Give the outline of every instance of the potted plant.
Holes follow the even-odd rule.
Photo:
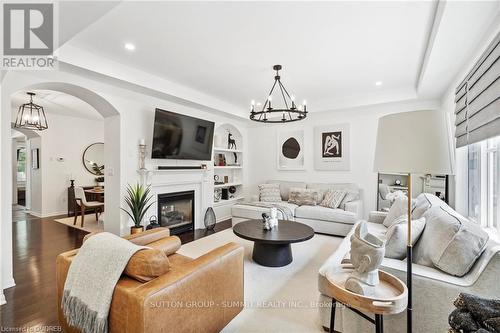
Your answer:
[[[131,227],[131,234],[139,233],[143,231],[142,221],[147,211],[151,206],[155,202],[150,202],[153,197],[150,193],[150,186],[145,187],[137,183],[136,185],[127,185],[127,194],[125,197],[125,201],[127,205],[128,210],[122,208],[130,217],[135,225]]]

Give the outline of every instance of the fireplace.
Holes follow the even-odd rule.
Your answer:
[[[159,224],[163,227],[169,227],[171,235],[179,234],[194,229],[194,220],[195,216],[194,205],[194,191],[182,191],[184,192],[167,193],[158,195],[158,210]]]

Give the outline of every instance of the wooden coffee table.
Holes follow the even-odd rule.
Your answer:
[[[249,220],[236,224],[233,228],[233,232],[240,237],[254,242],[253,252],[252,257],[255,262],[261,265],[271,267],[281,267],[290,264],[293,260],[291,247],[291,243],[303,242],[314,237],[314,230],[310,227],[302,223],[284,220],[279,220],[278,227],[272,230],[264,230],[262,220]]]

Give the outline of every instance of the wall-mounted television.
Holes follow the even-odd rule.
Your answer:
[[[200,160],[209,161],[212,157],[212,152],[214,129],[214,122],[209,121],[156,108],[155,114],[152,149],[152,159],[171,159],[194,160]]]

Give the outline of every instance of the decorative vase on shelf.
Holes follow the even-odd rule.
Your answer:
[[[212,207],[208,207],[205,214],[204,219],[204,224],[207,230],[213,230],[215,226],[216,222],[216,216],[214,211]]]

